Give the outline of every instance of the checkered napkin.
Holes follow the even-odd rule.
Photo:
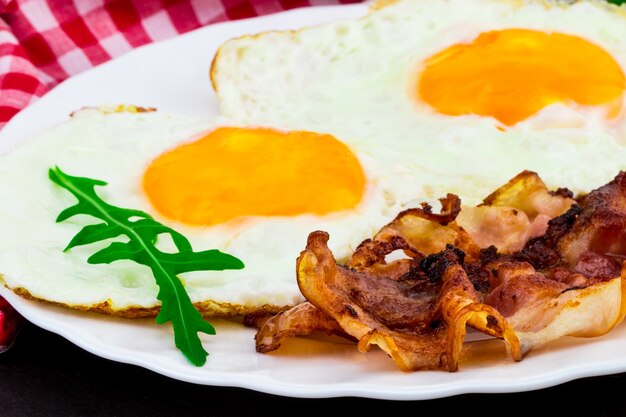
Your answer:
[[[91,68],[142,45],[172,37],[212,23],[264,15],[298,7],[354,3],[360,0],[88,0],[0,0],[0,128],[16,113],[68,77]]]
[[[300,7],[355,3],[361,0],[75,0],[0,0],[0,128],[10,120],[15,114],[67,78],[98,65],[142,45],[176,36],[209,24],[269,14]],[[8,303],[0,297],[0,346],[10,340],[15,330],[18,317]]]

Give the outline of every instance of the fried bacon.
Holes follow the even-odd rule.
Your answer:
[[[612,181],[586,196],[583,200],[582,204],[585,209],[577,217],[571,228],[561,235],[557,244],[559,255],[568,262],[569,266],[577,269],[582,257],[589,252],[604,256],[609,260],[613,260],[617,266],[623,262],[626,251],[626,173],[621,173]]]
[[[359,350],[366,351],[373,345],[377,345],[393,358],[400,369],[407,371],[415,369],[439,369],[456,370],[467,324],[480,329],[491,335],[516,343],[515,336],[507,327],[501,315],[492,307],[479,304],[477,294],[467,275],[458,262],[459,253],[451,248],[439,254],[439,258],[431,262],[426,271],[425,282],[414,282],[410,280],[387,280],[338,265],[327,245],[329,234],[319,231],[310,234],[306,248],[297,260],[297,276],[300,289],[307,299],[327,315],[336,320],[344,331],[359,341]],[[428,285],[431,277],[437,282]],[[415,291],[417,285],[421,291]]]
[[[604,334],[608,332],[623,320],[623,301],[626,275],[622,274],[610,279],[594,278],[587,279],[578,274],[577,285],[571,285],[564,282],[552,279],[536,271],[529,264],[511,263],[504,263],[494,270],[499,277],[485,301],[503,314],[509,326],[513,328],[519,340],[521,352],[525,354],[533,349],[564,336],[590,337]]]
[[[390,356],[401,371],[436,369],[451,371],[458,369],[468,327],[502,341],[512,360],[519,361],[532,350],[564,336],[593,337],[604,334],[623,321],[626,311],[626,268],[623,261],[626,254],[626,173],[621,173],[611,182],[575,200],[566,188],[551,192],[534,172],[524,171],[490,195],[477,207],[462,207],[459,197],[449,194],[441,200],[441,211],[437,215],[428,205],[403,211],[372,238],[362,242],[345,265],[338,264],[327,244],[330,235],[322,231],[312,232],[296,263],[297,281],[306,302],[270,318],[247,318],[246,325],[257,327],[256,346],[259,352],[275,351],[286,337],[305,336],[316,331],[340,335],[355,341],[363,353],[376,345]],[[407,256],[387,263],[387,255],[399,249]]]
[[[322,331],[329,335],[336,334],[348,338],[350,336],[344,332],[340,325],[336,321],[308,302],[304,302],[290,309],[269,317],[264,313],[260,314],[248,315],[244,317],[244,324],[249,327],[255,327],[259,329],[256,335],[256,351],[263,353],[278,349],[285,338],[299,336],[305,336],[310,334],[315,331],[320,332]]]

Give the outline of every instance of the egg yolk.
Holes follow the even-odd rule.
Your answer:
[[[153,206],[166,217],[191,225],[214,225],[242,216],[292,216],[306,213],[324,214],[355,207],[360,201],[365,191],[365,177],[359,160],[346,145],[330,135],[303,131],[283,132],[266,128],[250,129],[225,127],[214,130],[197,141],[181,145],[157,157],[149,166],[144,174],[143,183],[144,190]]]
[[[449,115],[474,114],[493,117],[504,124],[510,126],[531,116],[550,104],[558,102],[573,102],[583,105],[595,105],[608,104],[611,112],[615,113],[615,106],[621,106],[621,97],[625,88],[625,76],[617,62],[603,49],[581,38],[564,34],[521,29],[510,29],[482,33],[472,43],[454,45],[427,59],[418,84],[418,97],[441,113]]]

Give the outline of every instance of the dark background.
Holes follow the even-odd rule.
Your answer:
[[[83,350],[57,335],[27,323],[22,330],[12,350],[0,355],[0,417],[34,417],[43,416],[86,417],[147,416],[151,417],[202,416],[288,416],[343,415],[347,417],[373,416],[388,417],[417,416],[421,417],[458,416],[474,413],[489,416],[533,415],[574,416],[626,416],[626,374],[580,379],[546,389],[508,394],[468,394],[432,400],[412,401],[393,401],[346,397],[322,399],[292,398],[261,393],[244,389],[204,386],[173,380],[145,369],[104,359]]]

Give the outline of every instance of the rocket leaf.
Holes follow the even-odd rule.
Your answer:
[[[156,221],[145,212],[113,206],[102,200],[95,192],[95,186],[105,186],[106,182],[94,179],[67,175],[59,167],[49,169],[49,179],[71,193],[79,200],[76,204],[62,211],[57,218],[57,223],[66,220],[76,215],[87,215],[100,219],[102,223],[85,226],[70,241],[65,251],[77,246],[89,244],[124,235],[128,237],[128,242],[114,242],[90,256],[86,262],[93,264],[107,264],[117,260],[131,260],[150,268],[159,288],[157,298],[163,303],[155,322],[162,324],[171,321],[174,332],[175,345],[195,366],[202,366],[206,361],[207,354],[202,345],[197,332],[215,335],[215,329],[194,307],[177,274],[193,271],[208,270],[241,269],[245,266],[239,259],[215,249],[198,252],[194,252],[187,238],[174,230]],[[177,249],[176,253],[166,253],[159,250],[155,245],[157,237],[162,234],[169,234]]]

